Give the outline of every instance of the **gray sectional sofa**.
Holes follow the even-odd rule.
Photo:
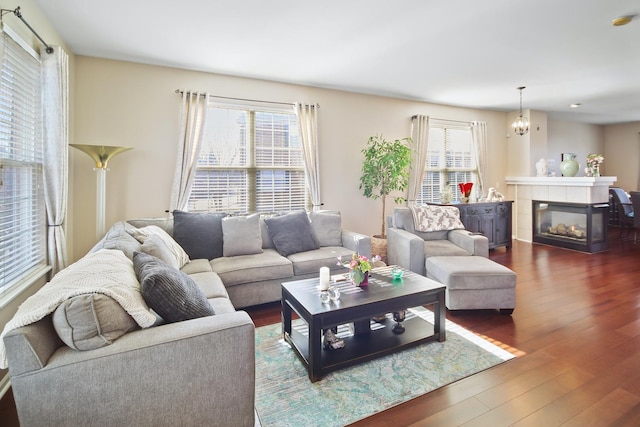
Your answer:
[[[56,303],[56,308],[39,320],[4,332],[3,340],[21,426],[63,425],[218,425],[253,426],[255,421],[254,402],[255,375],[254,326],[248,314],[238,308],[280,300],[280,282],[315,276],[323,265],[337,271],[336,256],[349,256],[355,251],[370,257],[370,238],[341,229],[339,212],[305,212],[306,226],[300,212],[281,215],[227,217],[215,214],[191,214],[175,212],[173,218],[132,220],[115,224],[89,254],[55,276],[42,290],[61,288],[71,297]],[[121,274],[138,285],[145,302],[156,311],[150,320],[149,313],[131,308],[131,301],[109,288],[103,293],[78,295],[66,285],[82,286],[84,273],[87,284],[111,279]],[[166,271],[173,277],[188,282],[185,289],[154,294],[167,280]],[[208,302],[204,317],[190,318],[190,312],[202,309],[202,297]],[[173,311],[166,308],[177,301],[181,304]],[[120,325],[114,325],[115,319],[124,319]],[[211,310],[216,314],[206,316],[206,310]]]

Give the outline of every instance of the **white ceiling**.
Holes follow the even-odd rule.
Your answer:
[[[287,0],[124,0],[94,1],[68,0],[34,0],[76,54],[174,67],[460,106],[503,111],[517,111],[519,100],[517,86],[526,86],[523,96],[523,108],[549,112],[550,118],[600,124],[640,121],[640,2],[636,0],[450,0],[446,1],[412,0],[333,0],[317,1]],[[636,15],[629,25],[612,27],[611,20],[621,15]],[[568,108],[570,103],[582,103],[579,109]]]

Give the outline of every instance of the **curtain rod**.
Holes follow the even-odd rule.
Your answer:
[[[448,122],[465,124],[469,124],[473,121],[463,121],[447,119],[443,119],[432,117],[429,118],[432,120],[434,120],[444,122]],[[418,116],[419,115],[414,115],[410,118],[413,120],[417,118]]]
[[[39,40],[45,47],[45,51],[49,54],[53,53],[54,49],[43,40],[40,36],[27,22],[23,17],[19,7],[13,10],[7,9],[0,9],[0,18],[7,13],[12,13],[22,21],[27,27]]]
[[[238,101],[255,102],[283,105],[293,106],[296,104],[294,103],[280,102],[250,99],[242,98],[230,97],[214,95],[208,95],[212,98],[216,98],[232,100]],[[177,88],[175,91],[176,94],[182,94],[185,92]],[[312,104],[313,107],[319,108],[319,104]],[[188,91],[185,93],[189,94],[192,92]],[[205,96],[205,94],[200,94],[200,96]]]

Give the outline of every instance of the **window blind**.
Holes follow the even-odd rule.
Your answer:
[[[210,108],[197,168],[188,203],[188,209],[192,211],[222,211],[230,213],[287,211],[306,208],[309,200],[305,177],[301,142],[296,117],[293,113],[265,111],[245,107],[237,108],[213,104]]]
[[[0,293],[10,288],[45,262],[45,209],[43,191],[43,163],[40,65],[38,60],[4,32],[1,35],[0,94]]]
[[[425,163],[425,172],[420,193],[417,200],[417,204],[434,203],[439,203],[441,190],[447,185],[452,186],[453,200],[458,201],[461,194],[458,190],[458,183],[476,182],[477,174],[477,164],[473,147],[470,126],[451,126],[435,123],[429,128],[429,140],[427,157]]]

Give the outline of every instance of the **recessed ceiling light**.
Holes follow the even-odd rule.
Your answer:
[[[581,105],[581,103],[573,103],[569,105],[571,108],[579,108]]]
[[[631,22],[632,18],[633,20],[633,15],[629,15],[625,16],[621,16],[616,18],[612,20],[612,25],[615,26],[622,26],[626,25]]]

